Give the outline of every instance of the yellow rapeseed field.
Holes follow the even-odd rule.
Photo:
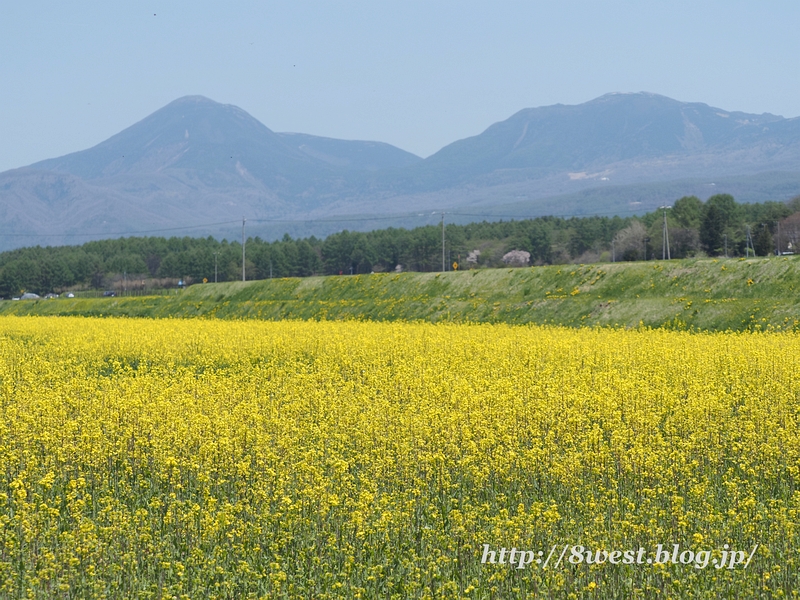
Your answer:
[[[0,319],[0,598],[581,598],[796,597],[800,586],[798,545],[800,441],[800,336],[792,333],[702,334],[645,330],[337,322],[244,322],[7,317]],[[592,564],[569,562],[573,545],[608,552],[659,546],[726,558],[725,551],[753,552],[747,568],[699,568],[697,564]],[[553,561],[516,566],[485,561],[487,549],[513,548],[550,554],[555,545]],[[554,562],[566,544],[571,547],[558,567]]]

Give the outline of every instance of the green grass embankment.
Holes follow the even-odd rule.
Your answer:
[[[16,301],[0,301],[0,314],[59,315],[250,319],[348,319],[454,321],[563,324],[568,326],[591,325],[649,326],[711,330],[737,329],[796,328],[800,319],[800,256],[751,259],[704,259],[483,270],[441,273],[414,273],[319,277],[194,285],[177,296]]]

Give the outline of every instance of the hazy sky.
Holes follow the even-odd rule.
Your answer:
[[[198,94],[243,108],[271,129],[350,139],[385,141],[425,157],[451,142],[475,134],[521,109],[558,103],[577,104],[611,91],[650,91],[684,101],[701,101],[724,109],[800,116],[800,3],[793,1],[598,1],[520,2],[420,1],[386,2],[232,1],[226,2],[137,0],[133,2],[6,0],[0,10],[0,171],[87,148],[100,142],[180,96]]]

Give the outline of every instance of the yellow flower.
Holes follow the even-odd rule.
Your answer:
[[[744,551],[760,545],[748,569],[734,573],[740,590],[758,590],[768,565],[795,565],[798,536],[798,399],[800,384],[800,335],[793,333],[691,333],[647,329],[573,329],[547,326],[465,325],[416,323],[96,319],[2,317],[0,321],[0,527],[3,537],[0,572],[0,596],[136,597],[154,590],[172,597],[427,597],[434,590],[443,597],[518,597],[544,591],[559,597],[584,589],[622,598],[634,587],[653,594],[653,576],[665,597],[684,597],[689,586],[703,597],[717,594],[723,571],[671,565],[630,568],[621,584],[619,565],[576,566],[565,553],[563,567],[552,568],[564,544],[581,545],[591,553],[675,545],[694,551]],[[554,544],[558,547],[547,568],[541,567]]]

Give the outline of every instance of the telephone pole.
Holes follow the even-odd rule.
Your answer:
[[[217,283],[218,281],[218,277],[217,258],[219,253],[218,252],[214,252],[215,265],[214,266],[214,282]]]
[[[445,250],[445,237],[444,214],[444,210],[441,214],[442,239],[442,271],[446,271]]]
[[[246,220],[243,216],[242,229],[242,280],[244,283],[246,274],[245,271],[245,224]]]
[[[746,235],[746,257],[749,258],[749,254],[752,248],[754,258],[755,257],[755,253],[752,241],[750,227],[748,224]]]
[[[672,207],[670,206],[662,206],[663,212],[663,223],[662,246],[662,260],[667,259],[667,260],[671,259],[669,243],[667,216],[666,210]]]

